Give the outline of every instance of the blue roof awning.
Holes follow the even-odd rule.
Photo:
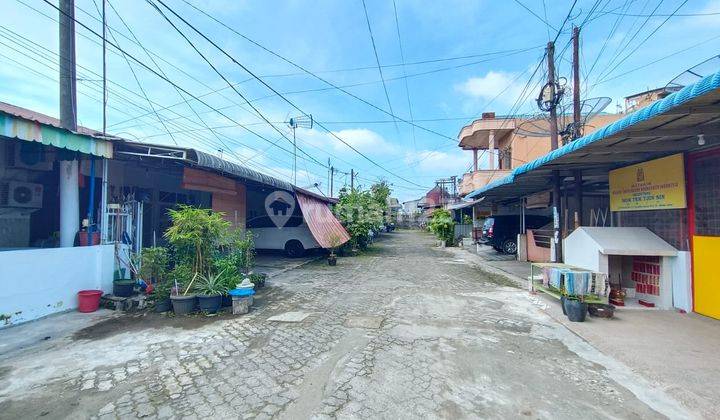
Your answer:
[[[516,168],[508,175],[468,194],[467,198],[487,197],[504,200],[518,198],[550,188],[549,175],[554,171],[560,171],[562,176],[572,175],[572,171],[579,170],[597,174],[605,174],[611,169],[680,152],[691,151],[720,145],[720,72],[716,72],[654,103],[532,161]],[[703,134],[707,137],[704,145],[698,145],[697,134]]]

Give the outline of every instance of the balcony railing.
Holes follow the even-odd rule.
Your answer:
[[[459,192],[462,197],[477,189],[486,185],[491,182],[502,178],[510,173],[510,170],[478,170],[480,171],[471,172],[464,174],[459,187]]]

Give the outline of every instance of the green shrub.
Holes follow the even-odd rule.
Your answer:
[[[433,213],[429,222],[428,227],[431,232],[435,234],[438,239],[446,241],[448,245],[452,244],[454,237],[454,229],[455,223],[449,210],[441,209],[436,209]]]

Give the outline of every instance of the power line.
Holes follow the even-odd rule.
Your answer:
[[[367,25],[370,37],[372,47],[377,66],[381,80],[386,100],[389,108],[390,114],[395,114],[390,100],[385,80],[379,58],[373,34],[366,5],[365,0],[361,0],[362,2],[365,18]],[[399,135],[399,130],[396,123],[395,127]]]
[[[279,54],[269,49],[257,42],[239,32],[186,0],[180,0],[199,12],[232,32],[262,49],[313,77],[355,99],[387,115],[404,123],[412,125],[422,130],[456,142],[453,138],[410,122],[381,108],[374,104],[346,90],[342,87],[338,86],[327,80],[308,70],[302,66]],[[257,79],[264,83],[260,78]]]
[[[544,18],[540,16],[524,4],[518,0],[514,0],[515,2],[516,3],[522,7],[543,23],[545,24],[547,28],[552,29],[557,32],[557,28],[556,28],[547,21],[547,14],[545,18]],[[543,6],[545,9],[545,5],[544,0],[543,0]]]
[[[253,77],[279,97],[305,116],[309,116],[308,114],[260,78],[221,47],[215,42],[172,9],[167,6],[162,0],[156,0],[158,2],[186,25],[221,52],[233,62]],[[413,185],[422,186],[412,181],[390,171],[382,166],[350,144],[333,132],[327,128],[320,122],[316,121],[317,125],[325,130],[333,137],[340,141],[375,166],[395,177]]]
[[[6,45],[0,40],[0,44],[5,46],[14,51],[53,70],[57,68],[37,60],[26,52],[32,53],[41,54],[40,50],[44,50],[55,55],[58,54],[34,42],[25,38],[9,29],[0,26],[3,30],[8,31],[11,35],[21,39],[34,46],[31,48],[21,45],[25,49],[29,50],[23,53],[10,46]],[[57,83],[58,80],[37,71],[4,55],[0,54],[1,55],[16,65]],[[128,99],[121,94],[115,93],[113,97],[119,99],[143,111],[147,110],[136,103]],[[205,137],[195,137],[194,140],[201,144],[205,144],[210,146],[210,150],[214,153],[217,148],[213,145]],[[284,176],[276,170],[265,165],[250,162],[251,165],[266,169],[279,175]],[[102,104],[102,100],[94,97],[80,90],[79,92],[97,102]],[[245,147],[249,147],[226,136],[223,136],[230,142],[237,145]],[[117,112],[128,115],[123,109],[109,105],[110,108]],[[89,80],[97,84],[97,80],[86,78],[80,73],[80,80]],[[43,57],[53,64],[58,62],[47,58],[47,54]],[[14,40],[10,36],[6,38],[20,45],[20,43]],[[279,161],[271,157],[270,159],[286,165],[286,162]],[[89,69],[87,71],[98,76],[100,76]],[[131,91],[127,91],[136,95],[142,99],[142,97]],[[84,69],[83,65],[79,65],[79,68]],[[121,84],[117,86],[125,89]],[[320,177],[313,172],[313,175]],[[176,122],[172,124],[178,125]],[[111,83],[116,84],[110,80]]]
[[[386,81],[392,81],[410,78],[470,66],[494,60],[498,58],[489,59],[448,67],[440,68],[413,74],[386,79]],[[280,92],[284,95],[290,95],[336,90],[336,86],[330,87],[309,89]],[[370,81],[338,86],[340,88],[347,88],[363,86],[379,83],[381,81]],[[226,85],[221,88],[215,89],[197,96],[201,98],[231,88]],[[536,49],[538,47],[533,47],[522,50],[512,50],[504,56],[499,58],[503,58]],[[275,93],[250,99],[250,102],[255,102],[266,99],[276,97]],[[184,103],[181,101],[158,109],[159,111],[177,106]],[[132,118],[127,120],[111,124],[111,127],[132,121]],[[234,105],[230,105],[218,108],[224,110],[229,109],[234,107]],[[455,142],[454,139],[439,133],[434,133]],[[255,80],[251,78],[234,84],[237,86],[249,80]],[[417,123],[419,120],[415,120]]]
[[[108,41],[107,44],[122,52],[133,61],[145,68],[148,71],[157,77],[176,87],[184,93],[190,96],[210,109],[212,109],[220,115],[242,128],[269,143],[273,144],[273,142],[260,134],[246,127],[232,118],[231,117],[210,105],[174,82],[163,76],[126,51],[125,51],[116,44],[112,42]],[[98,33],[73,17],[71,17],[75,22],[97,37],[102,37]],[[60,12],[60,13],[66,14],[48,0],[43,0],[44,2]],[[275,146],[289,153],[291,152],[277,145]],[[324,167],[326,166],[319,162],[315,162]]]
[[[673,12],[673,14],[667,16],[665,20],[659,25],[649,34],[629,53],[610,70],[606,73],[606,77],[610,75],[615,69],[629,58],[663,26],[667,23],[674,14],[688,2],[688,0],[684,0]],[[599,81],[602,82],[603,80]]]
[[[396,1],[393,0],[393,7],[395,22],[396,31],[401,59],[404,64],[405,60],[405,59],[403,46],[399,23]],[[413,114],[413,110],[411,101],[410,96],[407,78],[403,78],[408,108],[410,119],[413,123],[416,121]],[[411,132],[413,148],[413,152],[417,153],[417,142],[416,138],[415,127],[411,125]],[[407,76],[406,70],[404,65],[402,68],[403,72],[403,76]]]

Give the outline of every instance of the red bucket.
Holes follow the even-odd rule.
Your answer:
[[[104,292],[100,290],[83,290],[78,292],[78,311],[80,312],[87,313],[96,311],[99,308],[100,298]]]

